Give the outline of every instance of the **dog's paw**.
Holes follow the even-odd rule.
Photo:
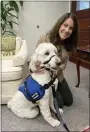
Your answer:
[[[60,122],[57,120],[55,120],[50,124],[54,127],[56,127],[60,125]]]
[[[59,108],[60,115],[61,114],[63,114],[63,109]]]

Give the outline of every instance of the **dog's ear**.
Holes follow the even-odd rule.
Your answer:
[[[29,70],[32,72],[36,72],[40,66],[41,65],[41,61],[37,59],[39,58],[38,57],[37,53],[35,53],[31,56],[29,66]]]

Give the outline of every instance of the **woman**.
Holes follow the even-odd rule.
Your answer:
[[[58,51],[58,54],[61,59],[62,62],[58,70],[58,77],[59,81],[58,86],[56,93],[56,97],[58,102],[59,107],[62,108],[64,105],[69,106],[73,103],[73,97],[69,87],[63,75],[63,71],[66,67],[67,62],[69,54],[69,52],[74,50],[76,48],[78,41],[78,24],[76,16],[72,13],[67,13],[65,14],[58,20],[54,26],[50,31],[50,32],[45,35],[41,36],[41,37],[38,42],[37,45],[44,42],[49,42],[53,43],[56,47]]]

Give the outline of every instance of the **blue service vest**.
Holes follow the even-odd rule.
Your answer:
[[[27,77],[23,84],[20,86],[18,90],[21,91],[28,100],[33,102],[34,101],[34,102],[40,99],[44,96],[45,92],[45,89],[39,84],[30,76],[28,77]],[[33,98],[33,101],[32,100]]]

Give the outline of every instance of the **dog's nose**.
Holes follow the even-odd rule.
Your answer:
[[[61,63],[62,62],[60,62],[55,63],[57,64],[58,67]]]

